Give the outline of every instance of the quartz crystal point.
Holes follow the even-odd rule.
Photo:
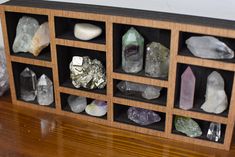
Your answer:
[[[68,103],[72,111],[76,113],[80,113],[84,111],[87,105],[87,99],[84,97],[77,96],[71,95],[68,97]]]
[[[179,105],[181,109],[188,110],[192,108],[193,108],[194,98],[195,86],[196,80],[194,75],[193,72],[189,66],[184,72],[181,77],[181,85],[180,98]]]
[[[186,40],[186,43],[188,48],[193,54],[194,55],[198,57],[212,59],[230,59],[234,58],[234,51],[229,48],[226,44],[220,41],[216,38],[211,36],[198,36],[200,37],[193,36],[195,37],[190,37],[190,38]]]
[[[224,81],[222,77],[218,72],[214,71],[208,76],[207,81],[207,86],[205,98],[205,101],[201,108],[202,109],[206,112],[219,114],[226,110],[228,106],[228,101],[227,96],[224,89]]]
[[[20,77],[20,91],[21,99],[23,99],[25,101],[34,101],[36,97],[37,89],[36,90],[37,83],[37,79],[36,75],[33,71],[28,68],[25,68],[24,71],[21,72]]]
[[[222,124],[218,123],[211,122],[207,133],[207,137],[209,140],[218,142],[221,136],[221,125]]]
[[[130,73],[137,73],[143,69],[143,60],[144,42],[144,38],[139,34],[135,28],[131,27],[122,38],[122,68],[125,72]]]
[[[174,122],[174,123],[176,130],[185,134],[190,137],[198,137],[202,135],[202,132],[200,127],[193,119],[186,117],[176,116]]]
[[[99,88],[101,89],[105,87],[106,83],[105,69],[100,61],[96,59],[92,60],[87,56],[83,57],[75,56],[70,64],[70,75],[72,80],[72,84],[77,88],[83,87],[84,88],[92,89]]]
[[[95,25],[87,23],[79,23],[75,25],[74,29],[74,33],[75,37],[81,40],[85,40],[85,41],[93,39],[99,36],[100,34],[101,36],[102,31],[103,30],[99,27]]]
[[[107,103],[105,101],[95,100],[91,103],[92,104],[87,105],[86,110],[85,108],[86,113],[92,116],[101,117],[105,115],[106,115],[107,111]]]
[[[37,20],[31,17],[23,16],[19,21],[17,26],[16,35],[13,45],[13,51],[14,53],[23,52],[28,52],[31,48],[31,44],[33,37],[35,33],[39,27],[39,24]]]
[[[160,96],[160,92],[162,88],[160,87],[148,85],[141,84],[125,81],[121,81],[121,82],[117,84],[117,87],[123,94],[128,95],[139,96],[140,93],[142,97],[149,100],[158,98]]]
[[[7,72],[6,61],[4,51],[4,49],[0,48],[0,96],[2,96],[9,88],[9,77]]]
[[[146,49],[147,49],[146,53],[145,70],[145,74],[148,76],[155,77],[159,77],[164,78],[168,76],[169,64],[169,52],[170,50],[161,44],[156,42],[151,42],[153,43],[148,44]]]
[[[159,122],[161,119],[161,117],[156,113],[150,110],[142,109],[143,108],[130,107],[127,112],[128,116],[128,120],[129,119],[140,125],[148,125],[152,124],[156,122]]]
[[[53,82],[52,84],[52,81],[44,74],[43,74],[38,81],[37,88],[37,99],[39,104],[42,105],[49,105],[53,103],[54,101]]]

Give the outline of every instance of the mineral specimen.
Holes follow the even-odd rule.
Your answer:
[[[91,103],[92,104],[87,105],[86,110],[85,108],[86,113],[92,116],[100,117],[104,116],[107,112],[107,103],[105,101],[95,100]]]
[[[153,43],[148,44],[146,50],[147,50],[146,53],[145,70],[145,74],[148,76],[155,77],[159,77],[164,78],[168,76],[169,64],[169,54],[170,50],[161,44],[156,42],[151,42]]]
[[[37,99],[39,104],[42,105],[49,105],[53,103],[54,101],[53,82],[52,84],[52,81],[44,74],[39,78],[37,86]]]
[[[37,79],[36,75],[33,71],[28,68],[25,68],[24,71],[21,72],[20,77],[20,94],[21,98],[25,101],[34,101],[36,97],[37,89],[36,90],[37,83]]]
[[[135,83],[126,81],[122,81],[117,84],[117,88],[123,93],[126,95],[140,96],[139,95],[141,94],[142,97],[149,100],[158,98],[160,96],[160,92],[162,88],[160,87],[148,85]]]
[[[130,28],[122,38],[122,68],[125,72],[130,73],[137,73],[143,69],[143,60],[144,42],[144,38],[138,33],[136,29],[132,27],[133,28]]]
[[[209,140],[218,142],[221,136],[221,125],[222,124],[218,123],[211,122],[209,128],[208,127],[207,137]]]
[[[75,25],[74,30],[74,36],[79,39],[81,40],[85,40],[85,41],[93,39],[99,36],[100,34],[101,36],[102,31],[103,30],[99,27],[95,25],[87,23],[79,23]]]
[[[202,132],[200,126],[192,119],[187,117],[175,116],[174,124],[177,131],[181,132],[185,134],[190,137],[198,137],[202,135]]]
[[[227,96],[224,89],[224,81],[222,77],[218,72],[214,71],[208,76],[207,81],[207,86],[205,98],[205,100],[204,104],[200,107],[206,112],[219,114],[221,113],[228,108],[228,101]]]
[[[70,107],[72,111],[76,113],[80,113],[84,111],[87,105],[87,99],[84,97],[77,96],[71,95],[67,98],[69,99],[67,100]]]
[[[193,54],[194,55],[198,57],[212,59],[230,59],[234,57],[234,51],[229,48],[226,44],[220,41],[216,38],[211,36],[202,36],[196,37],[191,37],[190,38],[186,40],[186,43],[188,48]]]
[[[2,96],[9,88],[9,81],[8,81],[9,79],[7,71],[6,62],[5,56],[4,53],[4,49],[2,48],[0,48],[0,96]]]
[[[193,73],[193,72],[190,67],[188,67],[181,76],[181,84],[180,99],[179,104],[181,109],[188,110],[192,108],[193,108],[194,98],[195,87],[196,79]]]
[[[77,88],[83,87],[86,88],[91,89],[100,88],[100,89],[105,87],[106,83],[105,69],[100,61],[96,59],[92,60],[87,56],[84,57],[74,56],[72,61],[70,64],[70,74],[72,81],[73,85]]]
[[[127,112],[128,116],[128,120],[129,119],[140,125],[148,125],[152,124],[156,122],[159,122],[161,119],[161,117],[156,113],[150,110],[142,109],[143,108],[130,107]]]

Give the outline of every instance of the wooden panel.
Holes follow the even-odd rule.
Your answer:
[[[34,65],[46,67],[51,68],[53,67],[51,62],[44,61],[38,60],[36,60],[25,58],[20,57],[16,56],[12,56],[10,57],[12,62],[16,62],[28,64],[32,64]]]

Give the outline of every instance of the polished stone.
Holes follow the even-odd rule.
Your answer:
[[[84,97],[77,96],[71,95],[69,96],[67,101],[72,111],[76,113],[80,113],[84,111],[87,105],[87,99]]]
[[[86,113],[92,116],[101,117],[105,115],[106,115],[107,111],[107,103],[105,101],[95,100],[91,103],[92,104],[87,105],[86,110],[85,108]]]
[[[93,39],[101,35],[102,31],[103,30],[99,27],[95,25],[87,23],[79,23],[75,25],[74,30],[74,36],[79,39],[81,40],[85,40],[85,41]]]

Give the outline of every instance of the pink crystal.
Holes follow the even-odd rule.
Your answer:
[[[193,108],[194,97],[195,87],[195,80],[196,82],[195,76],[192,71],[190,67],[187,67],[187,68],[181,76],[181,84],[180,99],[179,106],[181,109],[188,110],[192,108]]]

